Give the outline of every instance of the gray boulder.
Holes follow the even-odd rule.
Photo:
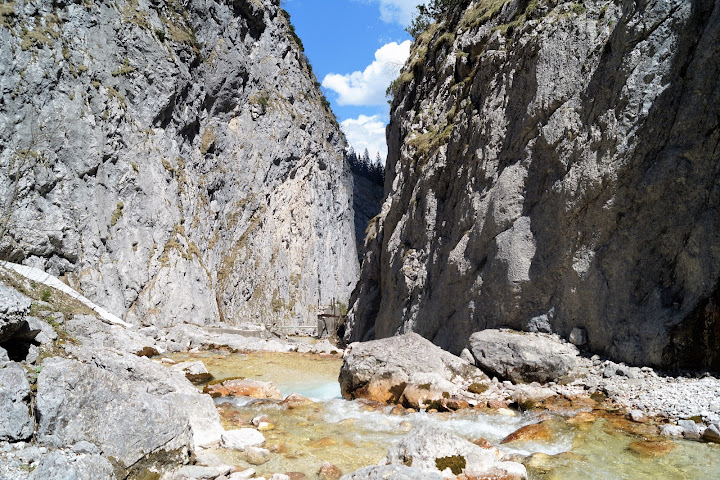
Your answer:
[[[383,402],[397,403],[410,396],[412,390],[414,398],[419,390],[430,393],[435,392],[439,398],[443,398],[443,391],[451,395],[460,395],[471,383],[488,382],[487,377],[477,368],[464,360],[441,349],[419,335],[414,333],[407,334],[380,340],[351,344],[346,352],[339,376],[342,395],[346,398],[367,398]]]
[[[157,343],[153,338],[138,332],[116,325],[106,323],[91,315],[76,315],[66,322],[64,327],[68,334],[76,338],[85,346],[100,348],[110,348],[135,354],[159,354]]]
[[[349,474],[342,476],[340,480],[441,480],[443,477],[434,472],[428,472],[415,468],[409,467],[402,465],[386,465],[384,466],[372,466],[363,468]]]
[[[502,330],[489,329],[472,334],[470,338],[471,349],[476,361],[476,365],[489,374],[517,383],[546,382],[558,382],[566,378],[577,364],[578,351],[576,347],[570,344],[563,343],[554,337],[535,333],[524,333]]]
[[[147,385],[98,367],[71,360],[54,358],[45,361],[37,383],[37,409],[39,417],[38,441],[42,444],[53,447],[69,447],[81,441],[87,441],[100,446],[106,458],[113,458],[120,470],[128,473],[135,472],[139,473],[149,468],[160,468],[172,462],[184,463],[188,461],[191,444],[191,432],[188,418],[180,408],[168,399],[150,393]]]
[[[101,456],[96,454],[90,455],[81,454],[79,455],[71,452],[58,450],[42,457],[38,467],[34,470],[30,476],[30,480],[115,480],[116,478],[112,465],[108,460]]]
[[[31,393],[30,386],[22,366],[14,361],[0,365],[0,441],[19,441],[28,439],[32,436],[35,423],[31,413],[29,404]]]
[[[219,415],[211,398],[207,395],[202,394],[182,375],[146,358],[127,353],[122,353],[99,349],[83,347],[68,348],[71,354],[81,361],[111,373],[127,382],[133,382],[146,390],[149,394],[161,397],[170,402],[187,417],[190,424],[194,446],[208,446],[220,442],[220,436],[223,431]]]
[[[390,448],[386,459],[389,464],[400,465],[410,465],[414,468],[439,474],[445,476],[451,473],[457,475],[463,472],[470,477],[480,477],[496,474],[515,475],[519,478],[526,478],[527,474],[523,465],[512,462],[500,462],[501,454],[496,448],[483,448],[440,428],[426,424],[419,424],[408,435],[395,445]]]
[[[182,467],[170,475],[169,480],[214,480],[218,478],[223,478],[233,469],[229,466],[224,465],[220,466],[186,466]]]

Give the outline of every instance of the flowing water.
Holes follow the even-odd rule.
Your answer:
[[[399,414],[390,406],[378,408],[359,401],[342,400],[337,379],[342,360],[311,355],[271,353],[233,354],[207,352],[172,356],[175,361],[202,360],[215,379],[242,377],[274,382],[283,394],[296,393],[314,399],[313,403],[289,409],[274,402],[232,397],[215,399],[226,429],[247,427],[256,416],[266,415],[275,428],[263,432],[267,440],[265,447],[275,452],[268,463],[258,466],[247,465],[241,453],[217,448],[213,452],[226,462],[248,468],[255,468],[260,475],[278,472],[303,472],[312,480],[324,461],[334,464],[345,473],[380,462],[389,448],[419,422],[431,422],[470,440],[483,438],[507,453],[519,457],[533,455],[526,463],[531,479],[601,479],[606,480],[641,479],[720,479],[720,445],[680,440],[658,439],[643,426],[626,421],[621,416],[603,415],[594,422],[571,424],[566,421],[573,412],[552,413],[545,411],[519,413],[467,410],[450,413],[427,413],[423,412]],[[549,440],[498,444],[505,437],[520,427],[543,420],[551,427],[552,435]]]

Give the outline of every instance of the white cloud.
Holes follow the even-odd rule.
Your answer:
[[[348,74],[341,74],[331,73],[325,76],[322,82],[322,86],[338,94],[337,104],[342,106],[347,105],[365,106],[372,105],[386,105],[385,91],[392,81],[396,78],[400,69],[409,56],[411,42],[408,40],[400,44],[393,42],[386,44],[375,52],[375,60],[362,71],[358,71]]]
[[[417,5],[424,3],[424,0],[373,0],[377,3],[379,3],[381,18],[385,23],[398,23],[404,26],[409,25],[413,15],[415,13]]]
[[[379,115],[366,116],[361,114],[357,119],[348,119],[340,123],[341,127],[347,138],[348,142],[358,154],[362,154],[365,148],[368,149],[371,159],[375,159],[377,153],[379,152],[383,163],[387,155],[387,149],[385,133],[385,124]]]

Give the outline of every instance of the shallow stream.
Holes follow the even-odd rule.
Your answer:
[[[275,402],[231,397],[215,399],[226,429],[247,427],[258,415],[266,415],[275,428],[263,432],[267,440],[265,447],[275,452],[269,462],[259,466],[247,465],[241,453],[220,449],[213,451],[224,461],[247,468],[255,468],[259,475],[277,472],[301,472],[314,479],[323,461],[331,462],[345,473],[382,461],[389,447],[419,422],[431,422],[472,441],[483,438],[507,453],[533,457],[526,463],[531,479],[599,479],[608,480],[631,479],[720,479],[720,445],[680,440],[658,439],[646,426],[626,421],[622,416],[603,413],[594,421],[573,423],[567,421],[578,410],[538,411],[521,413],[508,411],[501,413],[468,409],[452,413],[391,413],[392,407],[375,407],[360,401],[341,400],[337,377],[343,360],[312,355],[271,353],[231,354],[207,352],[172,356],[175,361],[202,360],[216,380],[241,377],[274,382],[283,394],[297,393],[315,399],[314,403],[290,409]],[[540,441],[515,442],[499,445],[501,440],[519,428],[544,419],[551,428],[551,438]]]

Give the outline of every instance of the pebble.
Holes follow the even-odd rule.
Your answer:
[[[681,437],[684,430],[681,426],[668,424],[660,427],[660,433],[665,436],[676,437]]]
[[[640,423],[646,420],[646,416],[645,415],[642,411],[638,409],[634,409],[629,412],[629,416],[632,421]]]
[[[256,471],[254,469],[250,468],[240,472],[236,472],[231,474],[229,478],[229,480],[246,480],[251,478],[255,475]]]

